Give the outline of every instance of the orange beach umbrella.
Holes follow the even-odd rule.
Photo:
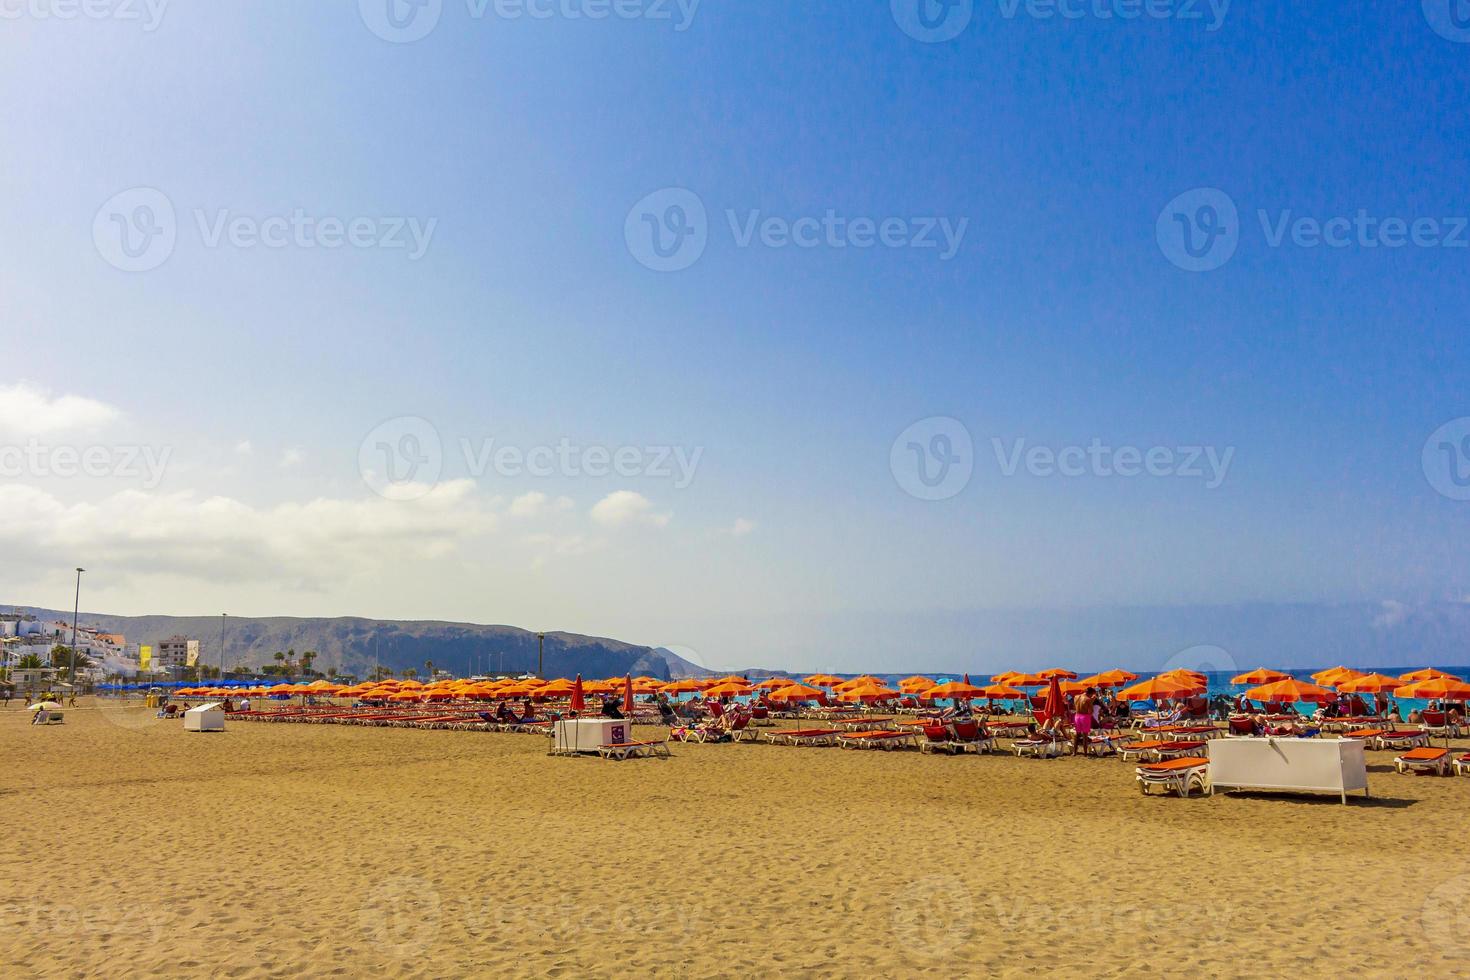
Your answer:
[[[1311,678],[1315,683],[1325,686],[1335,685],[1344,681],[1364,676],[1362,672],[1343,666],[1338,666],[1311,674]]]
[[[1306,702],[1321,703],[1336,700],[1336,693],[1321,686],[1294,679],[1288,679],[1253,688],[1242,694],[1247,699],[1262,702]]]
[[[1376,673],[1344,681],[1334,686],[1342,693],[1373,694],[1390,692],[1403,686],[1402,680],[1394,677]]]
[[[1400,680],[1405,684],[1410,684],[1418,682],[1439,679],[1447,679],[1461,682],[1462,678],[1434,668],[1425,668],[1401,676]]]
[[[1283,672],[1262,667],[1236,676],[1231,679],[1232,684],[1239,685],[1257,686],[1278,681],[1289,679],[1290,675]]]
[[[1470,685],[1448,676],[1444,676],[1420,681],[1394,689],[1395,697],[1417,699],[1433,699],[1459,701],[1470,700]]]
[[[941,685],[934,686],[923,692],[923,696],[926,700],[939,699],[972,699],[985,697],[985,689],[968,683],[952,681]]]
[[[1160,676],[1131,685],[1118,692],[1118,697],[1127,701],[1159,700],[1198,694],[1204,688],[1192,679],[1175,677]]]
[[[840,695],[843,700],[865,702],[871,702],[899,696],[901,692],[888,688],[876,683],[867,683],[849,688]]]
[[[770,699],[776,701],[789,701],[812,700],[823,696],[825,692],[817,688],[801,684],[794,683],[788,686],[772,691],[769,695]]]

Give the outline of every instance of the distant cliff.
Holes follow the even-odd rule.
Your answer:
[[[534,672],[537,668],[537,633],[509,626],[431,621],[391,621],[357,618],[231,617],[225,622],[224,657],[226,670],[242,664],[257,668],[272,662],[276,651],[317,651],[316,670],[336,669],[362,678],[378,663],[397,672],[414,667],[423,676],[427,662],[460,675],[485,672]],[[562,632],[546,632],[544,673],[548,676],[608,677],[629,674],[667,678],[707,673],[669,651],[609,639]],[[82,612],[80,625],[123,634],[130,648],[139,643],[154,644],[176,634],[200,640],[202,662],[213,667],[220,665],[220,616],[127,616]],[[16,605],[14,610],[44,619],[71,622],[72,612]]]

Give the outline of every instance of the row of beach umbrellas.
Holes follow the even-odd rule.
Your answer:
[[[1034,673],[1012,671],[992,676],[989,684],[975,685],[967,674],[962,681],[938,681],[919,675],[903,678],[894,689],[874,674],[848,678],[816,673],[800,680],[778,676],[755,682],[737,674],[719,678],[687,678],[669,682],[646,676],[583,681],[564,679],[443,680],[428,682],[394,679],[343,686],[321,680],[308,684],[281,684],[248,688],[201,687],[180,689],[183,696],[289,696],[304,695],[392,701],[480,700],[530,697],[545,699],[604,694],[696,694],[706,697],[746,697],[760,693],[776,702],[808,701],[827,696],[854,703],[873,703],[907,695],[927,700],[1006,700],[1027,697],[1027,688],[1054,688],[1063,696],[1091,688],[1116,689],[1119,697],[1131,701],[1154,701],[1205,694],[1209,679],[1201,672],[1181,668],[1143,680],[1129,671],[1115,670],[1080,678],[1072,671],[1055,668]],[[1391,693],[1400,698],[1470,700],[1470,686],[1457,677],[1432,667],[1395,677],[1338,667],[1312,675],[1312,684],[1264,667],[1231,678],[1234,685],[1250,685],[1243,697],[1260,702],[1326,702],[1346,693],[1365,694]]]

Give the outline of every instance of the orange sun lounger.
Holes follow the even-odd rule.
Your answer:
[[[889,750],[912,742],[915,737],[914,732],[891,730],[876,730],[842,734],[838,736],[838,744],[843,748],[861,749],[865,748]]]
[[[1413,749],[1395,759],[1395,767],[1399,773],[1431,773],[1442,776],[1449,774],[1450,754],[1449,749],[1421,748]]]
[[[1139,766],[1136,770],[1136,777],[1142,793],[1147,796],[1152,788],[1162,788],[1165,793],[1173,792],[1182,797],[1187,797],[1192,789],[1199,789],[1202,794],[1207,787],[1209,759],[1197,756],[1180,758]]]

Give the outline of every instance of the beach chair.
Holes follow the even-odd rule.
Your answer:
[[[1224,734],[1225,738],[1243,738],[1256,737],[1258,730],[1257,723],[1250,716],[1232,716],[1227,721],[1227,728]]]
[[[1172,792],[1186,799],[1192,790],[1197,788],[1202,794],[1207,790],[1209,759],[1202,757],[1190,756],[1139,766],[1135,771],[1141,792],[1147,796],[1153,788],[1162,789],[1166,794]]]
[[[1382,748],[1379,738],[1386,734],[1386,730],[1378,728],[1358,728],[1346,732],[1341,735],[1345,738],[1360,740],[1365,743],[1365,747],[1375,749]]]
[[[1205,748],[1208,743],[1204,740],[1173,740],[1154,750],[1153,755],[1157,760],[1162,761],[1198,756],[1199,752]]]
[[[630,758],[653,757],[670,758],[671,754],[666,740],[658,741],[632,741],[616,743],[606,743],[598,746],[598,753],[602,758],[620,761]]]
[[[1394,759],[1396,770],[1401,774],[1412,772],[1418,774],[1431,773],[1442,776],[1449,775],[1450,753],[1449,749],[1441,749],[1420,747],[1413,749]]]
[[[773,743],[797,746],[829,746],[835,744],[837,736],[844,733],[836,729],[799,729],[766,733],[766,738]]]
[[[973,720],[954,722],[952,729],[952,743],[960,753],[971,750],[978,754],[994,751],[997,745],[996,740],[985,725]]]
[[[1459,757],[1453,760],[1453,770],[1456,775],[1470,775],[1470,753]]]
[[[1117,746],[1119,754],[1124,762],[1136,760],[1143,761],[1156,757],[1153,754],[1162,748],[1175,744],[1165,740],[1150,739],[1131,742]]]
[[[1447,713],[1442,711],[1423,711],[1422,716],[1422,729],[1428,736],[1448,739],[1460,737],[1460,730],[1450,719]]]
[[[901,747],[912,741],[914,737],[912,733],[898,730],[875,730],[840,734],[837,741],[841,748],[878,749],[886,751]]]
[[[922,754],[929,754],[935,752],[943,752],[947,754],[952,754],[958,750],[958,746],[952,739],[951,732],[947,726],[940,724],[923,726],[923,739],[919,742],[919,747]]]
[[[1380,748],[1391,749],[1401,749],[1421,747],[1427,747],[1429,735],[1422,730],[1414,731],[1381,731],[1377,737],[1377,741]]]
[[[1013,742],[1012,747],[1017,757],[1028,757],[1040,759],[1047,759],[1059,757],[1064,753],[1066,743],[1063,739],[1040,735],[1036,737],[1020,739]]]

